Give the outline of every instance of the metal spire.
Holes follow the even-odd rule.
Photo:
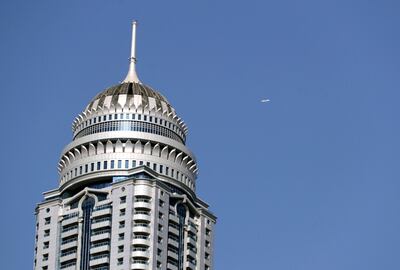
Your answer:
[[[137,21],[133,21],[132,24],[132,33],[131,52],[130,63],[128,73],[126,77],[123,82],[125,83],[130,82],[141,83],[137,75],[135,66],[136,64],[136,52],[135,54],[136,48],[136,29]]]

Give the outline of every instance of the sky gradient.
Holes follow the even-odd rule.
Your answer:
[[[34,248],[34,205],[43,199],[41,193],[58,186],[57,164],[62,148],[72,139],[71,122],[98,92],[123,80],[127,72],[130,46],[130,23],[133,18],[138,20],[137,44],[138,72],[140,79],[166,96],[189,127],[188,145],[198,159],[200,170],[197,186],[199,196],[211,205],[211,209],[218,217],[215,248],[215,270],[267,269],[276,270],[400,270],[400,128],[398,119],[400,114],[400,5],[399,1],[316,0],[246,1],[211,0],[193,1],[34,1],[6,0],[0,2],[0,86],[2,97],[1,159],[2,215],[0,224],[2,269],[13,270],[32,269]],[[263,98],[271,99],[269,103],[260,103]]]

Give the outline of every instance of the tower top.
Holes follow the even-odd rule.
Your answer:
[[[135,19],[132,23],[132,35],[131,48],[131,52],[129,68],[128,73],[126,77],[123,82],[125,83],[132,82],[137,83],[141,83],[137,75],[136,70],[136,28],[137,22]]]

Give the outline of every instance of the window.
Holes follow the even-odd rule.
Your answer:
[[[114,120],[118,119],[118,114],[114,114]]]
[[[118,168],[121,168],[122,166],[122,160],[118,160]]]
[[[136,167],[136,160],[132,160],[132,166],[133,168]]]
[[[124,228],[125,226],[125,221],[120,221],[119,224],[119,228]]]
[[[79,168],[79,173],[81,176],[82,172],[83,169],[81,165]]]
[[[158,248],[157,251],[157,255],[160,256],[161,256],[162,252],[162,250]]]
[[[118,247],[118,253],[120,253],[124,251],[124,247],[125,246],[121,245],[119,246]]]
[[[126,203],[126,196],[122,196],[124,197],[120,197],[120,204]]]
[[[159,212],[159,219],[161,219],[162,220],[164,216],[163,213]]]
[[[49,255],[47,254],[43,254],[43,259],[41,260],[45,261],[49,261],[48,260]]]
[[[50,224],[51,220],[51,217],[46,217],[45,220],[45,225],[46,225]]]
[[[120,119],[124,119],[124,114],[121,113],[120,115]]]
[[[45,249],[49,248],[49,241],[47,241],[43,243],[43,249]]]
[[[139,161],[139,165],[143,165],[143,161]]]
[[[154,163],[153,165],[153,169],[155,172],[157,168],[157,164]]]
[[[103,169],[107,169],[107,165],[108,165],[106,160],[105,162],[104,160]]]
[[[211,230],[207,228],[206,229],[206,235],[209,236],[211,235]]]
[[[101,168],[101,162],[97,162],[97,170],[100,170]]]
[[[150,162],[146,162],[146,166],[150,168]]]
[[[112,115],[109,115],[108,119],[109,117],[109,120],[112,120]]]
[[[160,224],[158,224],[158,229],[160,232],[163,231],[163,226]]]
[[[89,172],[88,171],[88,164],[85,164],[85,173]]]
[[[129,119],[129,114],[126,114],[126,119]]]
[[[45,237],[50,235],[50,229],[46,229],[45,231],[44,229],[44,235]]]
[[[95,125],[96,121],[96,118],[93,118],[93,122]]]
[[[142,115],[138,114],[138,120],[141,120],[141,116]]]
[[[164,120],[160,119],[160,125],[162,125],[163,121]]]
[[[171,177],[174,177],[174,169],[171,169]]]
[[[74,171],[74,175],[76,178],[77,174],[77,168],[75,168]]]
[[[149,116],[149,121],[152,122],[153,120],[152,121],[152,116]]]
[[[124,209],[120,209],[119,217],[120,216],[125,216],[126,210]]]
[[[158,236],[158,242],[160,245],[163,241],[162,237]]]
[[[135,117],[135,114],[132,114],[132,118],[134,121]]]
[[[159,200],[159,206],[162,207],[163,207],[165,203],[164,202],[163,200]]]
[[[209,248],[210,246],[210,242],[206,240],[205,242],[205,246]]]
[[[147,115],[144,115],[144,121],[147,121]]]
[[[120,233],[118,239],[119,240],[124,240],[124,233]]]
[[[125,160],[125,168],[129,168],[129,160]]]
[[[118,258],[117,261],[117,265],[122,265],[123,263],[123,258]],[[118,249],[118,252],[122,252],[124,251],[119,251]]]
[[[169,173],[169,167],[166,167],[166,171],[165,174],[168,175]]]
[[[112,170],[113,168],[114,170],[114,162],[115,164],[114,160],[111,160],[110,164],[111,163],[110,165]]]
[[[158,123],[158,119],[159,118],[155,117],[155,123]]]
[[[94,163],[91,163],[91,171],[94,171]]]
[[[99,115],[98,120],[98,122],[101,122],[101,117]]]
[[[163,165],[160,165],[159,168],[159,172],[162,173],[163,173]]]
[[[103,121],[106,121],[107,119],[106,115],[103,116]]]

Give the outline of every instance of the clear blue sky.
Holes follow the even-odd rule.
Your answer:
[[[124,79],[128,65],[131,19],[138,18],[138,72],[141,79],[165,95],[189,126],[188,146],[195,152],[200,165],[198,192],[219,218],[216,234],[215,267],[219,270],[267,269],[275,270],[400,270],[400,128],[399,124],[400,106],[400,1],[326,1],[316,0],[244,1],[212,0],[192,1],[47,1],[31,1],[9,0],[0,3],[0,79],[2,127],[1,132],[1,194],[2,216],[0,224],[1,238],[1,269],[31,269],[33,261],[35,204],[42,199],[41,192],[57,187],[58,181],[56,167],[61,150],[71,139],[71,122],[97,92]],[[260,103],[261,98],[271,98],[271,103]]]

